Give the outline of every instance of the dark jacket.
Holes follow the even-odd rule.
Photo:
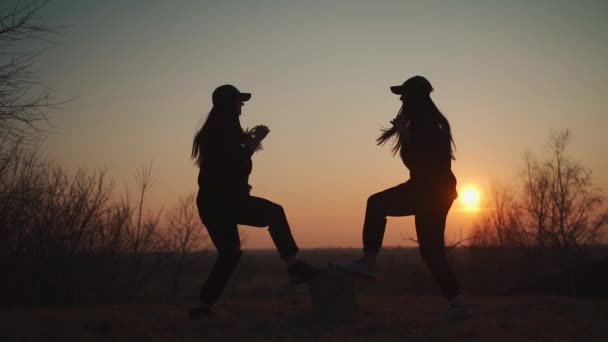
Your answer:
[[[410,171],[411,178],[428,179],[442,178],[451,174],[451,157],[450,146],[451,142],[448,136],[435,124],[431,122],[421,121],[419,122],[413,122],[405,128],[402,134],[403,141],[400,151],[400,155],[404,164]]]
[[[249,186],[248,182],[249,176],[252,170],[252,162],[250,149],[246,147],[237,139],[225,137],[211,144],[206,144],[202,154],[201,163],[198,178],[199,191],[207,196],[229,198],[242,198],[249,195]]]

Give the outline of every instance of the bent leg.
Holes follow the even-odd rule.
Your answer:
[[[414,214],[415,189],[413,182],[409,181],[394,187],[372,195],[368,198],[363,229],[363,236],[364,252],[374,254],[378,253],[381,247],[385,231],[387,216],[405,216]]]
[[[274,243],[282,259],[294,256],[298,253],[298,248],[294,239],[284,210],[282,206],[262,198],[251,196],[239,209],[236,214],[237,223],[257,227],[269,227],[269,232]]]

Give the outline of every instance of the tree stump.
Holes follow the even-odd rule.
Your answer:
[[[352,277],[332,268],[320,274],[308,283],[309,291],[311,296],[313,312],[317,318],[326,322],[332,322],[348,320],[352,318],[357,306],[354,285],[354,281]]]

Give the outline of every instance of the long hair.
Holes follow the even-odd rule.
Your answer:
[[[399,109],[398,116],[403,115],[405,125],[415,127],[415,123],[420,122],[430,123],[431,125],[435,125],[449,142],[449,152],[451,159],[455,159],[454,153],[455,145],[452,135],[450,125],[447,119],[441,112],[429,96],[421,96],[408,99],[408,105],[404,105]],[[406,138],[400,128],[395,126],[394,127],[382,129],[382,134],[377,139],[377,145],[383,145],[390,140],[394,138],[394,144],[392,148],[393,154],[397,154],[404,145]]]
[[[239,120],[238,115],[232,113],[224,107],[220,106],[213,106],[209,113],[205,122],[199,131],[195,135],[192,146],[191,157],[196,165],[200,168],[206,153],[213,147],[218,147],[228,141],[234,141],[240,143],[244,137],[245,133],[242,128]]]

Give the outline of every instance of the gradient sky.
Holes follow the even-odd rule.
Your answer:
[[[374,146],[380,127],[388,125],[401,104],[387,88],[414,75],[425,75],[435,87],[432,97],[450,121],[457,147],[453,169],[461,186],[474,185],[485,191],[493,181],[516,185],[525,149],[542,152],[550,132],[569,127],[574,134],[570,152],[593,171],[595,184],[608,189],[608,157],[605,140],[608,116],[608,1],[183,1],[53,0],[44,11],[44,19],[53,26],[69,25],[57,39],[62,45],[48,47],[36,66],[43,80],[56,91],[59,99],[76,98],[50,114],[54,132],[45,142],[43,154],[71,168],[106,169],[117,184],[132,182],[137,168],[152,161],[154,181],[150,200],[151,208],[171,207],[179,196],[196,191],[196,170],[189,158],[192,137],[210,109],[210,94],[216,86],[229,82],[254,95],[244,108],[241,120],[244,127],[265,123],[271,129],[263,151],[254,156],[253,193],[283,204],[300,247],[361,246],[361,229],[367,196],[406,180],[409,174],[398,158],[393,158],[389,148]],[[401,235],[414,236],[413,218],[390,219],[384,245],[408,245]],[[448,216],[447,240],[462,228],[465,234],[478,213],[465,212],[458,200]],[[266,230],[250,228],[247,232],[247,248],[269,248],[273,245]]]

